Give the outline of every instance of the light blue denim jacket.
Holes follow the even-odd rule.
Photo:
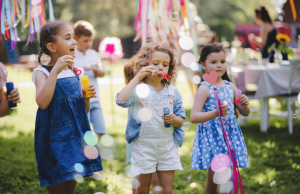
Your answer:
[[[127,101],[122,102],[118,102],[118,97],[119,93],[117,93],[116,98],[116,104],[124,108],[130,107],[133,109],[132,110],[128,118],[128,121],[125,134],[125,137],[128,143],[130,143],[137,139],[139,135],[140,130],[142,121],[137,118],[139,117],[136,116],[139,109],[142,108],[140,103],[139,102],[139,98],[136,93],[136,89],[135,89],[130,97]],[[182,105],[183,101],[181,96],[177,88],[171,85],[169,86],[165,86],[168,90],[170,86],[173,91],[174,91],[175,98],[173,102],[173,113],[177,116],[181,117],[185,119],[186,118],[185,109]],[[180,148],[182,145],[185,133],[181,128],[178,128],[174,127],[174,131],[173,133],[174,139],[177,143]]]

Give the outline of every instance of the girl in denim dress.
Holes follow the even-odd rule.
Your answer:
[[[40,45],[39,62],[43,53],[51,57],[51,61],[46,65],[36,68],[33,73],[33,81],[36,86],[36,101],[39,107],[36,115],[35,134],[35,151],[40,181],[40,186],[47,186],[48,194],[70,194],[74,192],[76,184],[75,178],[79,176],[87,176],[103,169],[99,153],[98,148],[89,142],[85,142],[84,136],[86,132],[90,133],[91,131],[87,115],[90,107],[90,100],[84,91],[78,75],[75,75],[74,71],[70,70],[75,56],[76,41],[74,39],[74,33],[72,27],[66,22],[60,21],[56,21],[45,24],[42,28],[39,35]],[[94,86],[90,85],[88,89],[90,94],[96,95]]]

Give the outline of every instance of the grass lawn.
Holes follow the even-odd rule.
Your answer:
[[[249,168],[240,170],[245,191],[248,194],[293,194],[300,193],[300,145],[299,141],[300,137],[300,123],[298,119],[292,136],[288,134],[287,123],[286,119],[270,118],[271,126],[267,133],[261,133],[259,129],[259,119],[253,119],[249,120],[247,126],[242,128],[248,151],[250,164]],[[35,102],[35,88],[19,88],[22,102],[14,112],[4,118],[0,118],[0,193],[7,194],[35,194],[46,193],[46,187],[39,187],[39,181],[34,150],[34,128],[37,106]],[[100,152],[105,157],[105,152],[108,149],[112,150],[114,155],[112,159],[107,160],[103,159],[103,177],[100,181],[90,178],[85,178],[83,183],[78,183],[75,192],[79,194],[92,194],[96,192],[103,192],[109,194],[120,194],[131,193],[130,186],[130,179],[125,172],[125,168],[130,164],[125,164],[126,157],[125,152],[126,143],[124,135],[127,119],[127,110],[119,107],[115,105],[114,100],[110,96],[110,85],[100,85],[100,91],[102,99],[101,102],[104,112],[105,121],[109,135],[113,137],[114,141],[113,145],[107,149],[99,143]],[[174,187],[174,194],[189,194],[193,193],[202,194],[205,184],[207,171],[192,170],[190,166],[191,160],[192,147],[196,128],[196,124],[192,124],[191,130],[187,130],[183,146],[179,148],[179,152],[184,171],[176,171]],[[177,82],[176,85],[180,91],[186,108],[187,117],[186,121],[190,121],[191,99],[191,94],[187,82]],[[8,67],[9,75],[9,81],[30,81],[31,72],[19,72]],[[113,67],[114,77],[122,76],[122,67],[119,65]],[[121,90],[124,84],[114,85],[114,94]],[[198,183],[199,187],[194,189],[189,186],[193,182]],[[254,101],[250,104],[255,106],[258,103]],[[114,113],[111,107],[111,103],[113,103]],[[273,107],[279,107],[279,104]]]

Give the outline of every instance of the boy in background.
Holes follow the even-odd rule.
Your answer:
[[[90,98],[90,112],[88,113],[90,122],[91,122],[95,132],[98,136],[100,140],[102,135],[106,134],[106,130],[104,121],[103,112],[100,103],[100,98],[99,87],[97,83],[97,77],[102,77],[105,75],[105,71],[103,69],[101,64],[101,60],[99,59],[95,50],[91,49],[93,42],[95,31],[92,25],[88,22],[82,20],[75,22],[74,27],[75,39],[77,43],[76,57],[74,61],[74,66],[80,67],[84,69],[85,75],[87,75],[89,80],[89,84],[94,84],[96,91],[97,98]]]

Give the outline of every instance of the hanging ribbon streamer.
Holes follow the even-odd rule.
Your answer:
[[[49,15],[50,21],[54,21],[55,20],[54,15],[52,1],[51,0],[47,1],[49,2]]]
[[[294,21],[296,20],[297,16],[296,10],[294,2],[294,0],[290,0],[291,7]]]

